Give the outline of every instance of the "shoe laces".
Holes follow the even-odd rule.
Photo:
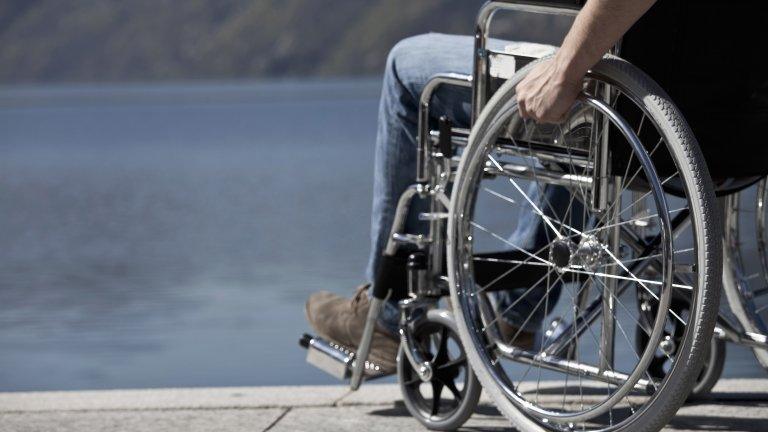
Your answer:
[[[371,285],[366,283],[361,285],[356,288],[356,294],[352,297],[351,301],[351,305],[353,310],[357,310],[357,306],[362,300],[362,299],[367,297],[367,291]]]

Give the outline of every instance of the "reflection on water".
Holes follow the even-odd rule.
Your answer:
[[[62,389],[334,383],[305,363],[296,339],[306,328],[302,305],[309,292],[324,288],[347,294],[361,279],[368,251],[372,154],[379,83],[372,81],[305,83],[20,88],[0,90],[0,342],[0,390]],[[747,351],[730,349],[728,375],[761,374]]]

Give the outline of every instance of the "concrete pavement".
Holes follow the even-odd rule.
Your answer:
[[[396,385],[371,384],[354,393],[341,386],[222,388],[46,392],[0,393],[0,431],[63,431],[67,432],[136,431],[181,431],[185,432],[220,431],[236,432],[245,431],[397,431],[424,430],[407,413]],[[684,407],[666,430],[673,431],[768,432],[768,379],[721,380],[710,400]],[[466,430],[479,431],[508,430],[508,425],[487,400],[483,400],[477,412],[466,426]]]

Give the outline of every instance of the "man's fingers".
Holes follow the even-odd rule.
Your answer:
[[[555,124],[561,123],[565,120],[568,110],[560,112],[552,110],[549,110],[546,114],[542,120],[546,123]]]
[[[525,99],[523,98],[518,100],[518,105],[520,117],[524,119],[528,119],[529,118],[529,114],[526,108]]]

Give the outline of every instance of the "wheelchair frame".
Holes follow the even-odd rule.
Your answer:
[[[427,249],[426,274],[409,278],[409,299],[401,301],[401,343],[408,362],[423,380],[429,380],[432,374],[431,366],[414,343],[410,324],[413,308],[432,307],[449,291],[444,263],[446,239],[446,224],[450,200],[447,191],[459,159],[452,150],[467,145],[470,129],[455,128],[446,118],[440,118],[438,130],[430,129],[432,96],[443,86],[454,86],[472,89],[472,123],[491,97],[491,66],[510,54],[487,48],[492,20],[498,11],[512,11],[575,17],[579,10],[576,5],[559,7],[512,1],[491,1],[482,6],[476,21],[473,75],[442,73],[430,78],[419,99],[418,141],[416,183],[409,187],[400,197],[389,239],[384,252],[385,257],[393,257],[401,245],[414,245],[419,249]],[[730,306],[737,317],[737,323],[721,312],[715,330],[715,336],[730,342],[757,348],[756,355],[761,364],[768,369],[768,330],[753,319],[747,309],[749,297],[745,284],[745,276],[739,273],[736,262],[742,259],[734,236],[738,234],[738,195],[732,194],[722,199],[725,217],[723,285]],[[364,379],[379,377],[377,366],[367,361],[376,320],[389,293],[380,289],[375,284],[365,328],[358,352],[354,353],[317,338],[305,335],[302,344],[309,348],[308,358],[310,362],[340,378],[350,378],[350,389],[357,390]],[[507,353],[513,359],[523,362],[538,361],[543,367],[565,372],[575,372],[599,381],[614,383],[627,382],[628,376],[609,371],[607,365],[594,366],[570,361],[547,360],[533,352],[514,350]],[[591,206],[604,210],[611,192],[606,174],[608,139],[604,133],[600,149],[600,159],[591,178],[575,179],[591,186],[593,193]],[[601,316],[611,317],[614,311],[610,295],[619,295],[628,284],[618,284],[615,279],[601,299],[595,300],[585,308],[586,319],[576,325],[575,333],[579,335]],[[430,200],[430,211],[419,215],[420,220],[430,221],[428,235],[412,234],[403,232],[411,201],[417,196]],[[542,147],[535,150],[535,156],[548,160],[573,160],[574,155],[564,155],[561,149]],[[541,350],[552,356],[562,353],[569,342],[564,338],[572,332],[563,331],[561,335]],[[602,352],[613,353],[612,319],[603,320],[604,337],[600,340]],[[555,171],[537,175],[554,184],[565,185],[575,180]],[[672,232],[681,232],[687,225],[685,210],[671,220]],[[618,247],[618,240],[634,234],[618,227],[611,232],[613,246]],[[530,174],[525,166],[503,166],[523,179]],[[510,146],[502,149],[516,156],[533,156],[529,150]],[[761,209],[768,194],[768,189],[764,180],[760,185]],[[605,107],[604,101],[597,98],[585,98],[586,103]],[[648,380],[638,379],[634,387],[642,389],[652,385]],[[636,252],[642,252],[643,247],[639,239],[632,239],[637,247]],[[606,85],[603,95],[607,97],[611,89]],[[617,222],[620,218],[618,213],[610,216]],[[764,232],[767,228],[761,223],[758,228]],[[768,245],[759,244],[764,253]],[[532,58],[517,58],[523,63]],[[613,361],[611,353],[605,362]],[[613,52],[618,53],[618,45]]]

